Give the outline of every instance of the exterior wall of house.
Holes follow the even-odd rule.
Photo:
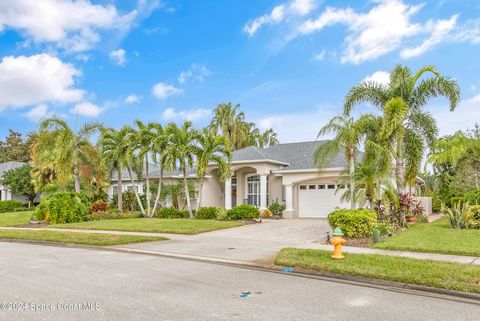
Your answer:
[[[209,173],[210,177],[205,178],[203,187],[202,191],[202,195],[201,206],[204,207],[225,207],[224,200],[224,182],[221,182],[219,178],[218,171],[213,171]]]
[[[28,198],[22,195],[18,195],[12,194],[8,186],[2,185],[0,183],[0,200],[17,200],[27,203],[25,202],[28,202]]]
[[[285,200],[283,196],[283,192],[282,177],[277,176],[273,174],[272,174],[268,176],[269,194],[268,199],[268,203],[269,205],[274,202],[276,201],[282,204]]]

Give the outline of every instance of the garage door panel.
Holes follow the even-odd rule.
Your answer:
[[[313,190],[308,184],[302,185],[306,189],[299,189],[299,217],[324,218],[337,207],[345,207],[345,203],[341,202],[341,196],[346,189],[341,189],[335,194],[336,188],[327,189],[328,185],[321,185],[325,188],[320,190],[318,184]]]

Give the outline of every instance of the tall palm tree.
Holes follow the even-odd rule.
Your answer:
[[[166,163],[173,168],[171,170],[180,170],[183,176],[184,188],[190,218],[193,218],[193,213],[191,207],[190,193],[189,193],[187,177],[187,170],[193,167],[195,155],[198,148],[196,144],[198,137],[198,131],[192,127],[192,123],[189,121],[185,121],[181,127],[180,127],[173,123],[168,125],[167,130],[170,136],[169,142],[165,150]]]
[[[140,158],[144,159],[145,179],[146,186],[147,216],[149,217],[153,216],[151,209],[151,202],[150,179],[150,170],[149,166],[150,160],[150,154],[154,146],[152,146],[154,137],[151,124],[145,124],[139,120],[135,120],[134,122],[137,128],[133,137],[132,136],[132,140],[137,147],[138,155]]]
[[[393,141],[394,148],[392,154],[395,161],[395,168],[397,189],[399,193],[403,191],[406,183],[413,184],[420,171],[421,161],[427,145],[432,147],[438,131],[433,116],[424,111],[423,107],[431,100],[440,96],[445,97],[449,100],[451,112],[455,109],[460,100],[460,87],[456,81],[439,73],[435,66],[425,66],[419,69],[416,73],[412,73],[409,67],[398,65],[393,68],[390,74],[390,81],[387,87],[371,81],[364,81],[350,90],[345,99],[344,111],[348,116],[356,105],[362,102],[370,103],[382,111],[384,119],[381,131],[382,139],[387,142]]]
[[[355,161],[357,156],[357,152],[370,122],[370,116],[363,116],[356,121],[351,117],[343,115],[339,115],[334,117],[322,128],[320,130],[317,138],[323,136],[330,134],[335,134],[334,138],[320,145],[315,152],[315,160],[318,167],[323,168],[342,148],[344,151],[344,155],[349,167],[349,184],[351,209],[355,209],[356,205],[354,196],[355,190],[355,182],[354,178],[355,166]]]
[[[263,132],[264,133],[259,134],[256,140],[256,146],[260,148],[265,148],[279,143],[277,136],[277,133],[274,132],[273,129],[269,129]]]
[[[102,157],[102,162],[108,167],[116,171],[118,175],[117,176],[117,206],[120,211],[123,207],[123,202],[122,198],[123,188],[122,174],[123,170],[126,166],[127,147],[125,141],[127,132],[123,130],[116,130],[112,128],[106,128],[102,130],[98,144]]]
[[[229,140],[231,150],[236,150],[243,147],[238,147],[242,144],[240,142],[242,133],[241,131],[243,126],[245,122],[245,114],[240,111],[240,105],[238,104],[233,107],[231,102],[219,104],[216,108],[213,113],[213,117],[211,122],[210,127],[213,133],[217,134],[221,134],[228,138]]]
[[[198,147],[196,151],[196,173],[199,184],[199,187],[196,211],[198,211],[201,205],[201,198],[204,180],[209,165],[213,164],[217,166],[219,170],[221,180],[224,180],[230,176],[230,169],[229,165],[231,156],[231,152],[228,145],[228,139],[222,135],[213,135],[208,128],[204,128],[198,135]]]
[[[85,124],[76,132],[70,128],[64,120],[56,117],[49,117],[41,121],[39,127],[39,136],[35,143],[34,149],[36,154],[39,154],[50,149],[53,153],[52,157],[56,167],[56,178],[60,185],[65,184],[72,173],[73,175],[75,192],[81,192],[79,168],[81,164],[89,164],[92,154],[96,152],[89,139],[102,128],[101,124],[94,122],[90,122]]]
[[[168,145],[170,138],[169,134],[165,128],[161,124],[155,123],[149,123],[149,126],[153,135],[152,144],[152,157],[154,162],[159,168],[159,177],[157,189],[157,193],[155,199],[152,211],[153,215],[154,214],[159,203],[162,193],[163,177],[163,173],[165,169],[169,169],[166,160],[166,148]]]

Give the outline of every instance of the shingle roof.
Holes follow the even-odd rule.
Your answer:
[[[268,148],[262,149],[255,147],[249,147],[235,151],[232,158],[233,162],[239,161],[256,160],[272,160],[289,164],[281,170],[290,170],[315,169],[314,156],[315,150],[321,145],[329,141],[327,140],[323,140],[319,141],[313,141],[272,145]],[[343,152],[340,152],[333,157],[326,167],[327,168],[338,168],[347,166]]]
[[[22,167],[27,164],[22,162],[12,161],[8,161],[10,162],[0,163],[0,177],[3,177],[3,175],[6,171]]]

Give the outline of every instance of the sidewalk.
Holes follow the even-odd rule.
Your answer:
[[[346,253],[359,254],[375,254],[418,259],[450,262],[467,264],[480,265],[480,257],[465,256],[444,254],[434,253],[428,253],[407,251],[387,250],[367,248],[357,247],[353,247],[345,246],[342,251]],[[315,243],[311,243],[309,244],[304,244],[299,246],[295,246],[294,248],[305,249],[311,249],[332,251],[332,245],[327,244]]]

